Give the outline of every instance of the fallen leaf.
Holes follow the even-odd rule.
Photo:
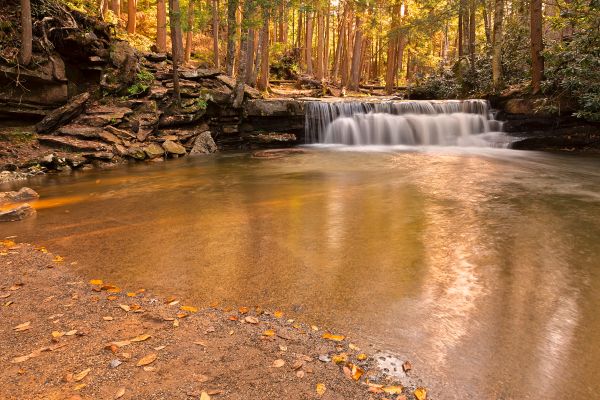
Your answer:
[[[104,316],[102,319],[105,321],[113,321],[114,318],[111,316]]]
[[[140,367],[141,366],[145,366],[150,364],[154,362],[157,358],[157,353],[152,353],[148,355],[139,360],[136,366]]]
[[[305,363],[300,360],[296,360],[292,366],[293,371],[294,370],[297,370],[301,368],[304,364]]]
[[[335,355],[330,359],[336,364],[340,364],[344,363],[348,361],[348,354],[346,353],[341,353],[336,355]]]
[[[152,336],[148,334],[142,334],[144,335],[140,335],[129,340],[132,342],[141,342],[146,340],[150,338]]]
[[[283,345],[279,345],[279,350],[284,352],[287,351],[287,346]]]
[[[31,322],[29,321],[24,323],[23,323],[14,327],[13,330],[17,332],[20,332],[28,330],[31,328]]]
[[[200,400],[210,400],[211,398],[209,394],[205,391],[202,391],[200,396]]]
[[[91,369],[89,368],[78,373],[73,375],[73,380],[76,382],[78,382],[82,380],[90,373]]]
[[[163,350],[163,349],[167,347],[163,345],[163,346],[154,347],[154,350],[157,351]]]
[[[110,295],[111,296],[107,296],[107,300],[112,301],[113,301],[118,299],[118,296]]]
[[[136,297],[137,294],[134,292],[128,292],[127,295],[129,297]]]
[[[240,307],[239,309],[239,313],[241,314],[245,314],[248,313],[249,309],[248,307]]]
[[[102,285],[103,283],[103,281],[99,279],[93,279],[88,282],[92,285]]]
[[[112,287],[114,288],[109,288],[107,291],[107,292],[112,293],[120,293],[121,291],[121,289],[117,287]]]
[[[343,368],[343,372],[345,376],[349,379],[352,379],[352,373],[349,367],[348,366],[344,366]]]
[[[180,313],[176,314],[177,318],[181,318],[180,319],[188,317],[189,315],[185,313]]]
[[[76,330],[72,330],[67,332],[66,333],[65,331],[64,336],[72,336],[76,334],[77,334],[78,331]]]
[[[425,388],[421,387],[417,387],[413,393],[415,396],[417,400],[426,400],[427,396],[427,392]]]
[[[229,320],[234,321],[238,321],[239,318],[237,316],[233,315],[232,315],[228,317]]]
[[[6,298],[10,296],[12,294],[10,293],[6,293],[4,294],[0,294],[0,298]]]
[[[114,347],[119,348],[124,347],[132,343],[131,342],[130,340],[126,340],[122,341],[112,342],[105,346],[106,349],[111,349],[114,345]]]
[[[410,361],[405,361],[402,365],[403,371],[406,372],[410,371],[412,369],[412,365],[411,365]]]
[[[311,325],[311,329],[314,331],[318,331],[319,329],[317,326],[313,325]]]
[[[351,343],[348,344],[350,345],[348,345],[350,349],[356,351],[360,351],[360,348],[355,345]]]
[[[132,309],[127,305],[121,304],[120,305],[119,303],[119,307],[125,311],[128,312]]]
[[[277,318],[282,318],[284,314],[282,311],[275,311],[273,315]]]
[[[388,394],[401,394],[403,387],[399,385],[395,386],[385,386],[381,388],[382,391]]]
[[[259,321],[256,317],[250,316],[246,316],[244,320],[248,323],[253,324],[258,324],[259,322]]]
[[[54,257],[52,261],[56,263],[59,263],[64,261],[64,258],[58,255]]]
[[[53,338],[59,338],[63,336],[64,336],[64,332],[55,331],[54,330],[51,334]]]
[[[117,359],[114,359],[110,361],[109,366],[114,369],[115,368],[116,368],[122,364],[122,361],[121,361]]]
[[[191,306],[182,306],[181,305],[180,310],[184,311],[193,312],[191,313],[195,313],[199,310],[195,307]]]
[[[263,335],[268,337],[273,336],[275,335],[275,331],[271,329],[265,331],[264,330]]]
[[[285,365],[285,361],[281,359],[278,359],[273,362],[273,367],[278,368],[279,368]]]
[[[199,341],[195,341],[194,344],[199,345],[205,347],[207,346],[205,342],[198,340]]]
[[[78,391],[85,387],[87,385],[84,383],[80,383],[82,384],[75,385],[73,388],[74,391]]]
[[[126,390],[125,388],[121,388],[119,389],[118,389],[114,396],[114,398],[115,400],[120,398],[125,394]]]
[[[350,368],[351,372],[351,376],[353,380],[358,381],[362,375],[363,375],[364,371],[363,369],[353,364],[349,364],[348,367]]]
[[[321,383],[318,383],[316,386],[316,393],[320,396],[321,396],[325,393],[326,389],[326,388],[325,384]]]
[[[322,335],[322,337],[325,339],[338,342],[343,341],[345,338],[345,336],[341,335],[332,334],[328,332],[327,332]]]
[[[366,360],[369,357],[364,353],[362,353],[357,355],[357,359],[360,361]]]
[[[152,366],[144,366],[143,369],[144,371],[149,372],[153,372],[157,370],[157,368]]]
[[[303,378],[305,376],[305,372],[301,370],[299,370],[296,372],[296,376],[299,378]]]

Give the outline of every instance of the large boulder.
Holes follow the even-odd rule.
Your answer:
[[[268,117],[275,116],[299,116],[304,115],[304,102],[293,99],[251,99],[246,102],[244,111],[247,116],[264,116]]]
[[[144,151],[149,159],[152,159],[157,158],[163,156],[165,151],[159,144],[155,143],[151,143],[143,148]]]
[[[0,222],[8,222],[19,221],[36,214],[36,210],[28,204],[23,204],[15,208],[4,211],[0,211]]]
[[[0,204],[15,203],[25,202],[37,199],[39,198],[39,194],[32,189],[27,187],[23,187],[18,191],[0,192]]]
[[[211,135],[210,131],[204,131],[197,136],[194,142],[194,144],[190,152],[190,155],[194,155],[207,154],[214,153],[218,151],[217,145],[215,143]]]
[[[166,140],[162,145],[163,149],[168,153],[172,155],[177,155],[177,156],[186,154],[186,150],[185,149],[182,145],[177,143],[170,140]]]
[[[89,93],[85,92],[75,96],[66,104],[49,113],[46,117],[36,125],[36,131],[39,133],[47,133],[62,125],[67,123],[80,114],[84,109],[86,103],[90,97]]]

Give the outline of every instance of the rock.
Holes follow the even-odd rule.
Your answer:
[[[214,141],[211,135],[210,131],[204,131],[197,136],[194,142],[194,144],[190,152],[190,155],[208,154],[217,152],[218,150],[217,146]]]
[[[129,132],[112,126],[107,126],[103,129],[113,134],[122,139],[136,139],[136,136]]]
[[[104,130],[99,127],[93,127],[81,125],[71,124],[62,127],[58,129],[58,134],[62,135],[78,137],[89,139],[95,139],[100,137],[100,133]]]
[[[187,153],[186,152],[185,148],[181,145],[172,141],[168,140],[166,140],[162,145],[163,148],[167,153],[175,155],[184,155]]]
[[[117,144],[116,143],[113,147],[115,153],[120,156],[123,157],[127,155],[127,147],[126,149],[123,145]]]
[[[294,144],[297,140],[296,134],[282,133],[260,133],[262,134],[250,135],[245,139],[250,142],[259,144],[264,145],[286,145]]]
[[[143,160],[146,158],[146,154],[144,150],[141,147],[137,146],[131,146],[127,151],[126,155],[129,157],[139,160]]]
[[[505,112],[513,114],[534,114],[534,110],[535,108],[532,100],[528,99],[511,99],[506,102],[504,108]]]
[[[122,140],[120,138],[113,134],[107,131],[103,131],[99,133],[99,138],[108,143],[115,144],[122,144]]]
[[[105,144],[101,142],[86,140],[82,140],[73,138],[57,136],[45,135],[47,136],[39,136],[38,141],[43,144],[54,146],[63,147],[67,147],[75,151],[87,152],[90,151],[106,151],[110,148]]]
[[[23,187],[18,191],[0,192],[0,204],[13,203],[17,203],[29,201],[34,200],[39,198],[39,194],[32,189],[27,187]]]
[[[244,110],[246,116],[299,116],[304,115],[304,102],[298,101],[294,99],[251,99],[246,102]]]
[[[52,131],[57,127],[70,121],[82,112],[86,103],[90,97],[89,93],[85,92],[73,97],[68,103],[51,112],[41,121],[36,126],[36,131],[39,133],[46,133]]]
[[[0,211],[0,222],[6,222],[19,221],[36,214],[36,210],[32,208],[29,204],[23,204],[15,208],[5,211]]]
[[[146,145],[143,149],[149,159],[152,159],[160,157],[164,155],[165,151],[161,146],[155,143],[152,143],[147,146]]]
[[[167,54],[165,53],[147,53],[143,56],[149,61],[154,62],[159,62],[166,61],[167,59]]]
[[[86,153],[82,154],[82,156],[90,160],[111,161],[114,157],[113,153],[109,151],[108,151],[103,152]]]
[[[221,72],[217,70],[211,69],[204,69],[200,68],[195,70],[186,70],[188,69],[179,70],[178,74],[181,79],[196,80],[201,79],[212,78],[220,76]],[[166,70],[162,71],[158,71],[155,75],[156,79],[163,81],[167,80],[171,80],[173,77],[173,72]]]
[[[179,126],[184,125],[191,124],[200,120],[203,116],[206,111],[202,110],[196,113],[186,114],[181,114],[167,115],[163,114],[160,118],[158,126],[159,128]]]
[[[258,151],[253,153],[252,156],[256,158],[269,158],[267,159],[281,158],[285,156],[296,154],[303,154],[308,152],[302,149],[290,148],[292,149],[286,149],[266,150]]]

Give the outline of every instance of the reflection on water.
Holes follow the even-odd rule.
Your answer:
[[[222,304],[276,307],[314,323],[331,326],[411,361],[437,398],[594,398],[600,387],[599,374],[600,356],[598,311],[600,274],[600,160],[489,149],[370,148],[370,152],[334,147],[274,160],[252,158],[246,155],[225,155],[86,174],[79,177],[45,177],[29,184],[41,193],[37,218],[1,227],[0,236],[13,235],[46,246],[78,262],[78,271],[89,278],[102,278],[132,289],[144,286],[164,295],[178,295],[206,304],[218,299]]]

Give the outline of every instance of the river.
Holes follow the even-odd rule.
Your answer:
[[[436,399],[591,399],[600,391],[600,159],[483,148],[389,147],[310,147],[307,152],[277,159],[257,159],[248,154],[225,154],[61,176],[38,177],[26,183],[41,194],[36,218],[0,226],[0,236],[17,235],[19,240],[40,244],[65,257],[68,265],[87,279],[100,278],[128,289],[147,288],[155,294],[182,296],[200,306],[212,303],[279,309],[306,322],[331,327],[362,343],[371,343],[412,362],[414,370]]]

